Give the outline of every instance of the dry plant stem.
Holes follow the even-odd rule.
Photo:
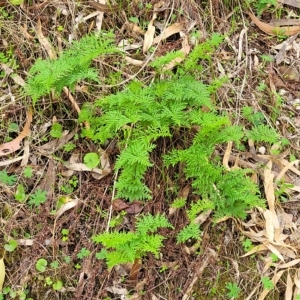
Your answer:
[[[71,103],[77,112],[79,115],[81,111],[81,110],[78,105],[74,98],[67,87],[64,87],[63,90],[66,95],[69,99]],[[89,123],[86,121],[85,120],[84,124],[87,129],[91,128],[90,127]]]
[[[69,99],[71,103],[77,112],[79,114],[81,111],[77,103],[67,87],[64,87],[63,90],[66,95]]]
[[[110,223],[112,215],[112,211],[113,207],[112,203],[114,200],[116,189],[115,187],[118,176],[119,171],[117,170],[115,174],[114,182],[113,184],[112,197],[111,204],[109,210],[108,222],[107,223],[106,232],[109,232]]]
[[[198,281],[204,270],[210,262],[210,260],[215,258],[218,256],[216,252],[212,249],[208,248],[209,252],[206,256],[204,260],[199,268],[196,272],[192,281],[186,291],[182,299],[184,300],[188,300],[190,298],[190,294],[192,293],[194,285]]]

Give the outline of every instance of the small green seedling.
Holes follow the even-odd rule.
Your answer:
[[[32,178],[33,176],[33,172],[32,167],[28,166],[23,170],[23,176],[26,178]]]
[[[270,278],[265,276],[266,277],[262,277],[261,281],[262,281],[264,289],[266,290],[270,290],[274,288],[274,284]]]
[[[60,268],[59,267],[59,262],[57,261],[53,261],[52,263],[51,261],[50,267],[54,269]]]
[[[1,171],[0,172],[0,182],[7,185],[11,186],[14,185],[14,184],[17,180],[17,176],[15,175],[10,175],[5,171],[7,170],[3,170]]]
[[[95,168],[99,163],[100,162],[99,157],[97,153],[89,153],[84,156],[84,162],[87,167],[91,169]]]
[[[245,252],[248,252],[253,249],[254,246],[253,245],[250,239],[248,238],[246,239],[242,242],[243,247]]]
[[[54,123],[51,128],[50,135],[55,138],[61,138],[62,136],[62,125],[58,123]]]
[[[33,206],[34,205],[36,207],[45,202],[47,199],[46,195],[47,193],[46,191],[42,191],[39,187],[34,193],[30,195],[30,199],[29,199],[28,203]]]
[[[68,240],[68,238],[69,230],[64,228],[64,229],[61,230],[62,236],[63,234],[62,241],[64,241],[64,242]]]
[[[24,202],[26,199],[27,195],[26,195],[24,186],[21,184],[20,183],[17,187],[17,189],[14,196],[16,198],[14,199],[20,202]]]
[[[77,258],[82,259],[90,255],[90,250],[89,250],[84,247],[83,248],[82,247],[80,251],[77,255]]]
[[[42,258],[37,261],[35,266],[37,271],[42,272],[44,272],[45,271],[48,264],[49,263],[45,260],[47,259]]]
[[[57,280],[53,285],[53,289],[57,291],[60,291],[63,287],[63,282],[61,280]]]
[[[7,244],[4,245],[4,249],[9,252],[13,252],[17,247],[18,245],[17,241],[16,241],[12,239],[10,239]]]
[[[232,298],[236,298],[238,297],[241,290],[238,286],[237,283],[233,283],[229,282],[226,285],[226,287],[229,292],[227,294],[228,297]]]

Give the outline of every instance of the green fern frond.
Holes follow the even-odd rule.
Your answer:
[[[209,210],[213,210],[215,207],[215,205],[211,200],[207,199],[201,199],[196,202],[191,204],[191,207],[187,212],[188,217],[191,222],[197,217],[200,213],[205,212]]]
[[[177,244],[186,242],[187,241],[190,239],[202,240],[201,239],[201,232],[199,226],[200,226],[199,224],[191,223],[185,227],[178,233],[177,238]]]
[[[265,125],[259,125],[246,132],[248,138],[254,140],[252,141],[260,142],[264,142],[273,144],[279,141],[279,137],[277,133],[270,127]]]
[[[148,233],[149,232],[153,232],[157,231],[157,229],[161,227],[164,228],[172,228],[172,226],[168,221],[163,215],[157,214],[154,216],[150,215],[145,215],[139,218],[137,222],[136,228],[139,233],[144,234]]]
[[[94,242],[103,244],[107,248],[113,248],[106,255],[107,264],[109,268],[122,263],[133,262],[136,258],[140,258],[150,252],[157,257],[162,246],[163,246],[162,242],[165,238],[158,234],[153,234],[159,227],[169,228],[173,228],[172,226],[164,216],[160,215],[153,216],[149,214],[150,215],[145,215],[137,219],[136,232],[120,233],[117,232],[105,233],[93,236],[92,239]]]
[[[105,247],[110,248],[116,248],[120,247],[120,246],[128,243],[135,239],[135,237],[134,233],[130,232],[126,233],[122,232],[121,233],[119,232],[107,233],[107,232],[100,235],[96,235],[92,237],[92,239],[94,242],[103,244]]]
[[[65,50],[58,59],[54,60],[48,59],[44,60],[38,59],[29,71],[28,78],[25,87],[25,94],[32,97],[34,104],[41,97],[49,94],[52,90],[57,93],[60,93],[64,86],[66,86],[73,89],[77,81],[84,79],[91,79],[99,82],[96,70],[89,67],[93,59],[102,54],[117,53],[119,52],[115,46],[113,46],[114,36],[110,33],[101,36],[89,35],[85,36],[81,40],[73,42],[69,49]]]

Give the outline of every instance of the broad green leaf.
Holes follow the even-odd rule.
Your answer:
[[[40,272],[44,272],[45,271],[48,264],[48,262],[43,258],[39,259],[36,263],[36,270]]]
[[[17,241],[16,241],[12,239],[10,240],[9,240],[7,244],[4,245],[5,250],[9,252],[13,252],[17,247],[18,245]]]
[[[87,167],[92,169],[96,167],[99,163],[100,161],[99,157],[97,153],[89,153],[84,156],[84,162]]]

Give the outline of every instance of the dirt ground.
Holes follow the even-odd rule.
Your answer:
[[[11,186],[0,179],[0,255],[0,284],[5,265],[5,278],[0,299],[150,299],[196,299],[300,299],[299,212],[299,181],[300,71],[299,7],[292,1],[272,1],[264,6],[264,1],[207,1],[191,0],[165,1],[147,0],[119,1],[103,4],[93,1],[58,0],[50,1],[27,0],[19,1],[0,1],[0,172],[16,176]],[[170,203],[181,194],[190,203],[193,199],[190,181],[176,181],[178,170],[173,167],[166,176],[161,173],[163,163],[160,157],[170,141],[160,140],[151,158],[155,166],[147,171],[146,182],[153,195],[151,200],[129,204],[122,200],[123,208],[112,202],[116,174],[112,169],[120,152],[114,140],[102,147],[105,152],[104,160],[112,167],[106,175],[100,177],[86,169],[78,169],[85,154],[100,149],[89,139],[80,137],[85,124],[78,124],[78,108],[103,96],[123,90],[130,81],[136,79],[148,85],[158,76],[150,62],[174,50],[181,50],[187,55],[198,44],[210,39],[213,32],[225,35],[224,40],[208,61],[201,61],[202,71],[194,76],[208,85],[212,83],[215,78],[228,77],[212,98],[220,113],[229,113],[232,123],[248,128],[250,120],[262,120],[283,138],[286,143],[270,145],[244,141],[244,151],[232,148],[228,155],[228,145],[217,146],[215,155],[223,159],[226,154],[229,166],[253,169],[252,179],[260,186],[261,195],[266,201],[266,209],[256,208],[248,211],[246,220],[224,218],[216,222],[211,214],[203,217],[201,239],[176,244],[176,234],[189,223],[184,207],[170,213]],[[101,84],[79,81],[74,91],[64,90],[59,96],[51,94],[39,100],[31,111],[32,99],[24,95],[23,88],[30,69],[38,58],[46,59],[66,49],[71,41],[95,32],[112,30],[116,44],[128,43],[125,55],[118,57],[95,58],[93,62],[97,69]],[[91,240],[91,236],[105,232],[108,222],[113,221],[115,230],[133,230],[136,218],[140,213],[165,214],[174,228],[162,229],[158,232],[166,237],[158,259],[150,254],[134,264],[138,272],[132,274],[132,264],[118,265],[109,271],[104,260],[95,258],[102,248]],[[38,191],[45,191],[47,200],[36,208],[15,198],[20,185],[25,186],[28,194],[33,195]],[[25,127],[26,133],[12,153],[1,153],[1,145],[15,140]],[[50,131],[55,122],[60,123],[64,131],[62,137],[56,138]],[[164,28],[170,27],[169,36],[155,40]],[[147,30],[157,14],[151,39]],[[243,113],[243,107],[252,107],[248,120]],[[65,162],[74,162],[73,167],[67,168]],[[141,51],[147,42],[147,51]],[[39,270],[37,262],[43,265]]]

